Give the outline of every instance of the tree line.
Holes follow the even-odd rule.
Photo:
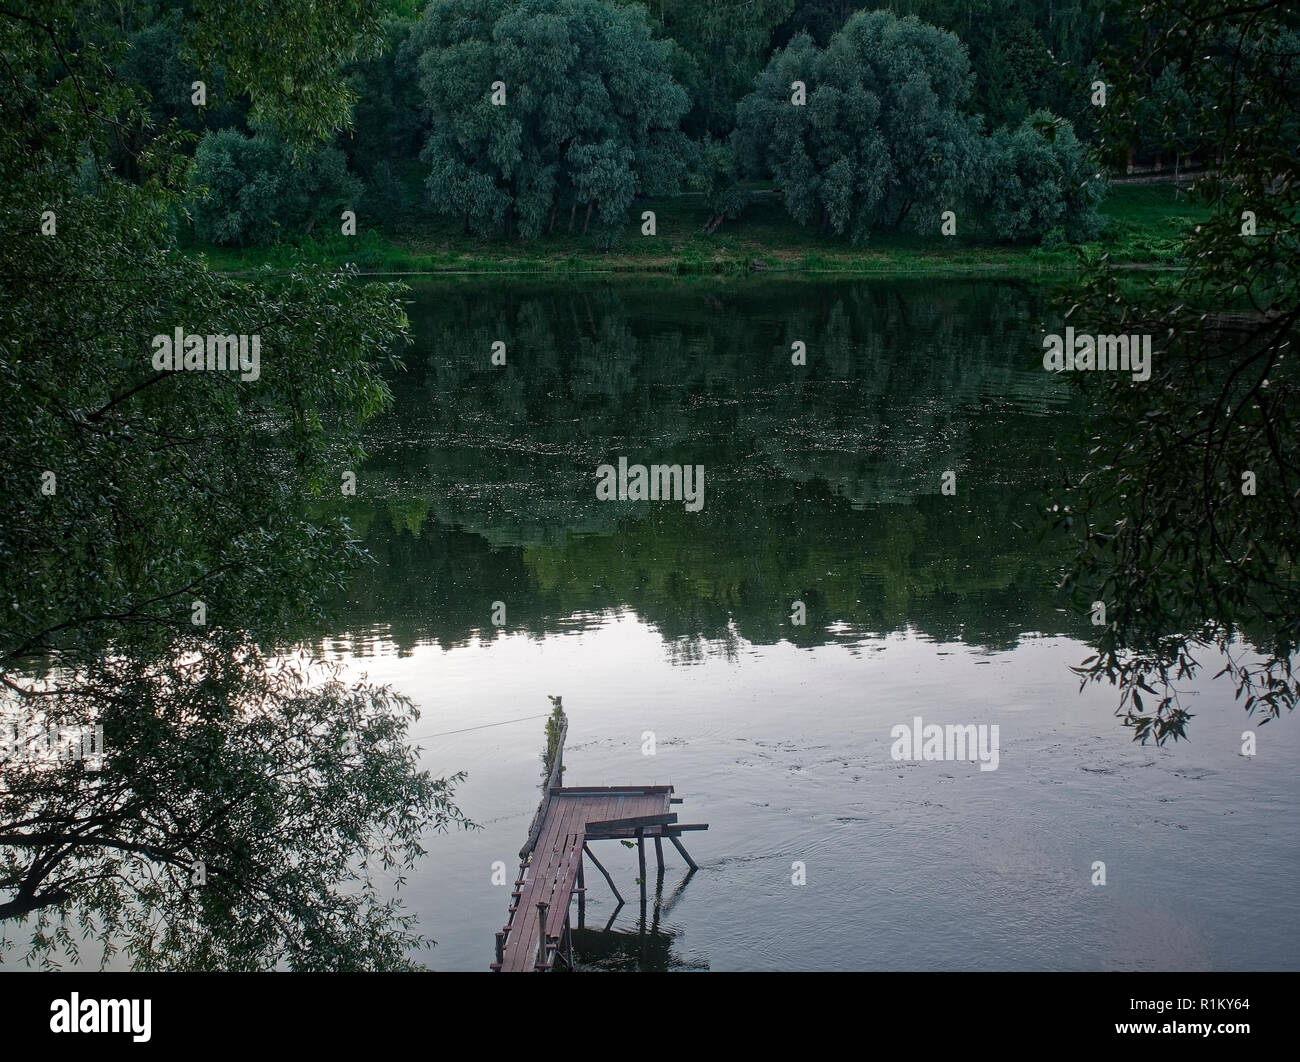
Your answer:
[[[632,228],[635,200],[689,192],[707,204],[706,232],[741,217],[756,196],[775,193],[796,222],[859,244],[884,229],[939,234],[942,212],[953,210],[960,232],[1008,242],[1077,241],[1095,237],[1104,183],[1089,150],[1097,120],[1098,53],[1123,30],[1121,13],[1106,17],[1101,0],[993,3],[989,0],[718,0],[706,4],[684,0],[428,0],[387,0],[373,49],[349,65],[350,121],[332,139],[310,148],[288,144],[274,123],[260,120],[224,92],[225,73],[185,55],[180,10],[160,7],[154,20],[133,33],[121,70],[149,93],[153,122],[184,130],[195,139],[186,209],[199,242],[241,246],[339,230],[341,212],[351,209],[365,224],[394,227],[411,217],[438,218],[477,237],[539,240],[558,231],[589,235],[606,247]],[[1139,151],[1193,150],[1191,131],[1150,124]],[[1162,91],[1179,92],[1177,71],[1160,71]],[[206,104],[194,106],[191,85],[204,79]]]

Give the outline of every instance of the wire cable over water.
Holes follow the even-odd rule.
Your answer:
[[[417,741],[433,737],[446,736],[525,721],[547,718],[550,713],[543,713],[535,715],[491,723],[461,729],[417,735],[408,740]]]

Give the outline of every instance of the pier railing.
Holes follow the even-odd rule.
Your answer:
[[[562,708],[560,698],[556,697],[553,719],[558,718],[558,735],[543,787],[543,793],[529,831],[525,845],[520,849],[519,856],[521,860],[526,860],[538,841],[552,790],[561,785],[563,768],[563,751],[568,729],[568,720]]]

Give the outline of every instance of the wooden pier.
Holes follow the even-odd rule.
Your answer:
[[[679,839],[683,832],[707,829],[707,824],[680,824],[671,808],[682,801],[672,796],[673,786],[563,787],[563,746],[567,733],[567,720],[555,697],[556,709],[551,721],[556,735],[548,749],[545,790],[526,843],[520,852],[520,871],[513,889],[507,922],[496,938],[496,959],[490,969],[507,972],[550,972],[560,966],[573,969],[571,907],[576,898],[581,926],[585,915],[585,864],[588,860],[604,877],[621,908],[624,901],[612,878],[589,847],[597,840],[635,840],[639,852],[641,917],[644,925],[647,899],[645,841],[653,838],[660,876],[664,869],[663,841],[666,837],[686,861],[691,873],[698,869]]]

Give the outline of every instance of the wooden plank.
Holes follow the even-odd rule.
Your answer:
[[[558,833],[571,810],[567,805],[560,804],[550,808],[543,821],[538,842],[534,845],[523,894],[518,905],[520,910],[507,943],[503,968],[514,971],[529,969],[534,961],[538,928],[538,914],[535,903],[540,898],[547,879]]]
[[[683,832],[707,830],[708,824],[673,824],[673,825],[645,827],[646,836],[659,836],[666,837],[674,835],[679,835]],[[587,841],[610,840],[619,840],[636,839],[636,828],[629,828],[612,831],[606,831],[593,828],[592,832],[587,835]]]
[[[568,917],[569,905],[577,869],[577,861],[581,846],[582,834],[571,829],[575,816],[569,815],[570,828],[566,829],[563,840],[557,847],[548,870],[548,881],[542,888],[547,894],[547,911],[543,924],[539,924],[538,953],[542,954],[541,950],[543,943],[541,935],[545,938],[545,965],[549,967],[553,964],[555,952],[551,948],[551,943],[560,937]]]
[[[542,840],[535,852],[538,880],[534,889],[547,886],[546,877],[553,872],[556,861],[556,853],[562,845],[573,808],[559,805],[550,816]]]
[[[657,791],[625,790],[584,793],[573,793],[564,789],[551,798],[553,802],[579,801],[589,805],[594,813],[598,811],[607,816],[616,815],[621,808],[633,812],[651,808],[657,811],[668,811],[672,800],[670,788]]]
[[[571,834],[565,823],[565,828],[561,830],[562,836],[558,835],[555,847],[550,851],[544,879],[539,884],[540,896],[548,905],[555,901],[559,883],[564,873],[565,855],[566,849],[570,841]]]
[[[562,902],[561,919],[568,906],[568,892],[560,900],[556,893],[562,888],[562,883],[571,881],[564,865],[572,858],[575,833],[570,827],[574,821],[581,821],[580,808],[571,805],[556,807],[540,844],[534,851],[535,868],[529,871],[534,883],[527,900],[531,916],[519,938],[514,969],[530,969],[536,962],[539,934],[546,933],[554,937],[551,927],[540,924],[536,903],[540,900],[553,906]]]
[[[677,819],[676,813],[643,815],[611,820],[588,823],[587,830],[589,836],[599,836],[607,830],[640,829],[647,827],[669,825],[675,823]]]
[[[555,880],[555,886],[547,931],[548,937],[559,937],[567,918],[581,853],[583,835],[578,832],[571,832],[567,835],[563,864]]]

